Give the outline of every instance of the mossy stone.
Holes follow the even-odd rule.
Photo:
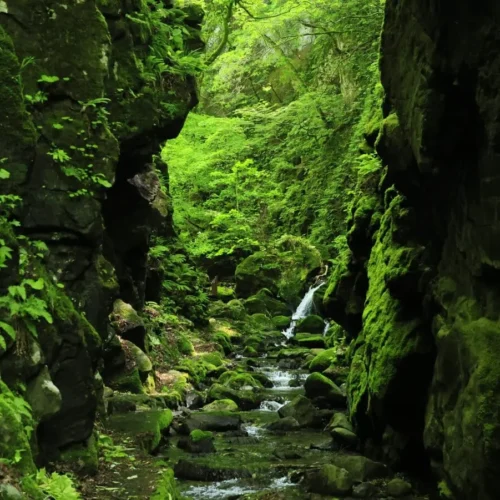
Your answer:
[[[208,412],[235,412],[239,411],[239,407],[233,400],[229,399],[223,399],[221,400],[216,400],[211,403],[204,406],[201,410]]]
[[[112,430],[123,433],[135,439],[142,448],[147,452],[152,453],[156,451],[164,438],[168,434],[168,430],[173,420],[173,415],[170,409],[155,411],[146,411],[142,412],[112,415],[109,419],[107,425]]]
[[[299,347],[312,348],[325,348],[325,341],[324,337],[320,334],[297,333],[293,338],[293,343],[298,345]]]
[[[85,475],[94,475],[97,473],[99,465],[99,457],[98,442],[95,433],[85,442],[87,443],[74,445],[69,448],[64,450],[61,454],[59,460],[63,463],[71,467],[74,472]]]
[[[258,408],[265,397],[259,392],[244,390],[236,390],[221,384],[215,384],[211,386],[208,395],[208,399],[212,401],[224,399],[231,399],[236,403],[241,410],[245,411]]]
[[[114,376],[109,382],[109,387],[117,391],[125,392],[129,392],[133,394],[143,394],[145,391],[141,378],[139,370],[135,366],[131,371],[127,371],[123,373],[119,373]]]
[[[276,293],[278,289],[277,282],[281,273],[281,268],[278,256],[264,252],[256,252],[241,262],[237,267],[235,272],[236,288],[236,292],[238,296],[245,298],[255,294],[263,288],[269,289],[272,293]]]
[[[325,328],[325,323],[323,319],[319,316],[315,315],[311,315],[297,322],[296,333],[303,333],[322,334]]]
[[[325,495],[337,495],[346,496],[351,492],[354,482],[348,471],[331,464],[327,464],[322,466],[319,470],[308,474],[306,477],[306,484],[309,491]]]
[[[151,500],[163,500],[167,499],[172,500],[183,500],[183,497],[178,490],[174,476],[174,473],[172,469],[168,469],[163,472],[160,480],[158,485],[155,491],[151,497]]]
[[[274,316],[272,319],[273,326],[278,330],[282,330],[287,329],[291,322],[291,316]]]
[[[328,369],[331,365],[335,363],[337,358],[337,348],[332,348],[326,350],[319,354],[310,362],[309,367],[310,372],[322,372]]]
[[[315,372],[308,376],[304,385],[306,396],[311,399],[315,399],[320,398],[326,401],[335,407],[340,407],[345,406],[346,402],[345,396],[342,392],[339,387],[326,377],[319,373]]]

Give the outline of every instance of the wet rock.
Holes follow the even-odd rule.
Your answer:
[[[289,382],[288,386],[294,388],[301,387],[302,385],[302,383],[300,379],[294,379]]]
[[[309,348],[325,348],[325,340],[321,334],[297,333],[293,339],[293,343],[300,347]]]
[[[181,425],[179,431],[183,434],[187,435],[196,430],[222,432],[239,430],[241,425],[241,418],[239,415],[227,414],[194,413],[187,417]]]
[[[346,429],[338,427],[331,431],[331,433],[334,443],[338,445],[340,449],[346,448],[344,449],[354,450],[358,447],[358,438],[355,433]]]
[[[252,377],[256,380],[265,388],[272,388],[274,385],[272,381],[265,374],[258,372],[252,372]]]
[[[315,356],[312,360],[309,365],[309,372],[323,372],[328,369],[331,365],[335,363],[337,359],[337,348],[332,348],[323,351]]]
[[[221,481],[229,479],[252,477],[249,471],[243,468],[226,468],[213,466],[205,464],[201,464],[190,460],[181,460],[174,466],[174,473],[176,478],[194,481],[201,481],[206,482]]]
[[[374,485],[370,483],[365,482],[354,486],[352,494],[354,498],[368,498],[373,497],[377,493],[377,489]]]
[[[220,384],[214,384],[210,389],[208,395],[208,400],[213,401],[223,399],[231,399],[244,411],[255,409],[259,407],[264,398],[263,394],[259,392],[239,390],[235,390]]]
[[[113,311],[111,317],[111,323],[118,335],[123,339],[131,342],[143,350],[145,350],[145,341],[146,331],[144,323],[135,310],[131,305],[119,299],[113,303]]]
[[[201,408],[204,404],[205,402],[203,396],[199,393],[194,391],[186,394],[185,401],[186,399],[186,405],[189,409],[194,410]]]
[[[410,494],[412,490],[412,486],[407,482],[399,478],[395,478],[390,481],[387,485],[386,490],[387,494],[393,497],[399,498]]]
[[[320,373],[312,373],[306,380],[305,387],[306,396],[312,400],[320,398],[327,407],[344,407],[346,403],[346,397],[338,386]]]
[[[298,422],[300,426],[304,427],[311,426],[314,420],[315,408],[309,399],[299,395],[290,402],[278,410],[279,416],[283,418],[290,417],[294,418]]]
[[[305,483],[308,491],[325,495],[347,495],[351,492],[353,485],[353,480],[347,470],[338,467],[334,465],[327,464],[323,466],[319,470],[310,472],[306,474]]]
[[[333,410],[329,409],[318,409],[320,410],[315,410],[314,414],[314,418],[313,422],[312,427],[318,429],[324,429],[331,420],[333,415]]]
[[[337,428],[342,428],[347,430],[353,432],[353,427],[348,418],[345,414],[340,412],[336,412],[333,416],[331,420],[328,425],[328,430],[331,431]]]
[[[366,457],[359,455],[335,454],[332,458],[332,463],[338,467],[345,469],[350,473],[353,480],[357,482],[363,482],[375,479],[387,477],[388,473],[388,469],[386,465],[382,463],[374,461]]]
[[[278,330],[283,330],[287,329],[291,322],[291,316],[274,316],[272,319],[273,326]]]
[[[216,400],[209,404],[204,406],[201,410],[208,412],[234,412],[239,411],[238,405],[233,401],[229,399],[224,399],[222,400]]]
[[[345,366],[337,366],[333,365],[328,368],[321,373],[331,380],[339,386],[341,386],[346,383],[349,373],[349,368]]]
[[[32,409],[34,418],[39,422],[55,414],[61,409],[62,401],[62,397],[59,389],[53,384],[48,368],[45,366],[33,381],[28,385],[26,398]]]
[[[178,447],[184,449],[190,453],[201,454],[210,453],[214,453],[216,450],[214,444],[214,438],[212,432],[199,430],[195,430],[190,433],[189,438],[180,439],[178,443]]]
[[[266,429],[272,432],[282,432],[295,431],[300,429],[300,423],[294,418],[290,416],[283,418],[274,422],[269,423],[266,427]]]
[[[310,445],[310,449],[318,450],[323,451],[329,451],[333,450],[333,443],[332,439],[327,439],[319,443],[314,443]]]
[[[324,330],[325,326],[325,321],[319,316],[315,315],[311,315],[297,322],[296,333],[309,333],[316,334],[314,333],[322,334]]]
[[[132,343],[133,342],[125,341],[122,344],[125,351],[129,354],[136,366],[140,376],[142,382],[145,382],[149,374],[153,368],[152,362],[142,349]]]

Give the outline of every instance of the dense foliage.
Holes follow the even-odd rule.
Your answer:
[[[383,4],[379,1],[322,2],[286,2],[207,2],[208,15],[205,25],[208,59],[216,52],[220,52],[200,80],[200,103],[196,114],[191,114],[180,137],[168,143],[163,153],[169,167],[177,224],[190,253],[202,263],[236,261],[286,234],[306,237],[321,249],[324,256],[336,254],[335,237],[343,233],[345,214],[361,144],[359,120],[377,74],[376,61]],[[231,8],[231,15],[227,27],[224,20]]]

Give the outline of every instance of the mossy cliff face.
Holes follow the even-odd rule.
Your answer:
[[[355,311],[359,322],[349,331],[355,338],[350,349],[352,364],[348,385],[350,410],[367,448],[377,449],[398,463],[405,458],[421,459],[420,469],[428,459],[433,470],[458,498],[496,499],[500,486],[497,470],[500,462],[500,396],[499,385],[500,329],[498,281],[500,266],[498,203],[500,192],[498,180],[500,55],[500,6],[490,1],[475,5],[459,0],[451,10],[438,1],[388,0],[381,49],[381,73],[386,95],[383,105],[385,119],[379,123],[380,134],[374,145],[386,167],[377,186],[363,192],[377,195],[381,216],[372,225],[373,238],[368,247],[353,243],[366,241],[361,225],[351,221],[350,251],[346,255],[345,268],[330,287],[330,309],[344,324],[349,311],[349,293],[365,306]],[[347,273],[358,273],[358,280],[366,279],[366,286],[357,293]],[[342,283],[346,284],[344,293],[340,293]]]
[[[12,174],[1,189],[21,195],[23,202],[16,214],[24,233],[47,244],[51,252],[40,270],[52,293],[46,297],[55,321],[49,326],[40,325],[38,341],[30,340],[35,357],[22,357],[15,345],[9,345],[7,352],[0,351],[0,373],[7,384],[30,383],[47,364],[52,381],[62,396],[61,411],[37,423],[38,448],[47,456],[73,443],[84,443],[92,434],[100,381],[96,374],[100,366],[101,342],[108,334],[108,316],[117,297],[141,307],[144,297],[147,254],[150,234],[155,228],[173,236],[168,195],[160,189],[154,158],[164,141],[178,134],[188,111],[196,103],[192,78],[172,69],[174,62],[165,60],[161,71],[151,61],[152,36],[160,20],[151,18],[155,10],[142,0],[48,0],[6,0],[0,3],[0,150],[1,166]],[[185,26],[186,45],[199,46],[198,30],[201,19],[197,12],[184,13],[171,7],[165,23]],[[0,275],[0,291],[18,280],[15,263]],[[64,292],[51,283],[56,281],[64,285]]]

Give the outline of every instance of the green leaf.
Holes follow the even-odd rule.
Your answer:
[[[8,170],[2,169],[0,167],[0,180],[5,180],[10,178],[10,172],[6,171]]]
[[[15,340],[16,336],[16,332],[14,328],[10,325],[4,322],[0,321],[0,329],[1,329],[13,340]]]
[[[40,83],[49,83],[49,84],[58,82],[60,79],[59,77],[55,76],[42,75],[38,81]]]
[[[44,288],[45,282],[43,278],[39,278],[39,279],[35,281],[30,279],[24,280],[23,283],[27,285],[28,285],[35,290],[41,290]]]

